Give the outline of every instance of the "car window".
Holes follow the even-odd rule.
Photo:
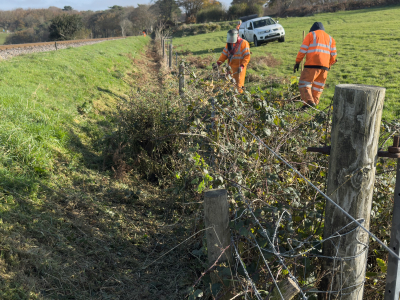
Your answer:
[[[270,19],[264,19],[257,21],[253,22],[254,24],[254,28],[258,28],[263,27],[269,25],[270,25],[269,20]]]
[[[246,24],[247,23],[243,23],[241,24],[239,29],[244,29]]]
[[[248,24],[247,28],[249,29],[253,29],[252,22],[248,22]]]
[[[274,20],[271,18],[269,19],[271,23],[271,25],[276,24],[275,20]]]

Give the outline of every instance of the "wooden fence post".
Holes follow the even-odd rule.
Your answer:
[[[385,92],[385,88],[365,85],[342,84],[336,86],[333,104],[333,113],[331,139],[331,146],[327,184],[327,195],[336,203],[357,220],[363,219],[362,224],[369,230],[373,190],[374,186],[379,134]],[[336,206],[327,201],[325,212],[324,239],[337,235],[323,244],[323,255],[330,257],[323,260],[323,271],[328,272],[321,282],[320,291],[339,291],[331,295],[332,299],[353,300],[359,300],[363,299],[363,294],[367,257],[366,245],[368,245],[369,237],[367,233],[361,229],[354,230],[357,226],[352,224],[346,228],[342,229],[351,222]],[[327,295],[320,294],[321,299]]]
[[[172,59],[173,55],[172,54],[173,50],[172,39],[170,40],[169,49],[169,68],[172,68]]]
[[[165,58],[165,40],[163,36],[161,39],[162,53],[162,57]]]
[[[221,249],[224,249],[229,246],[231,242],[230,238],[229,219],[229,205],[227,199],[227,190],[223,189],[215,189],[204,192],[204,206],[205,228],[214,227],[206,230],[208,254],[208,261],[210,265],[214,264],[222,253]],[[231,262],[231,250],[229,247],[221,257],[218,262]]]
[[[304,69],[304,60],[302,60],[301,65],[301,71],[305,70]],[[303,38],[302,43],[304,41],[305,37],[305,31],[303,31]]]
[[[184,75],[185,70],[185,66],[183,62],[182,62],[179,67],[179,95],[182,96],[184,95],[185,83],[185,73]]]
[[[400,257],[400,158],[398,158],[397,162],[396,183],[394,193],[394,202],[392,220],[391,234],[390,241],[390,248]],[[399,300],[400,286],[400,261],[390,253],[389,254],[387,266],[386,285],[385,291],[384,300]],[[399,151],[400,141],[400,136],[393,136],[393,146],[388,149],[390,152],[392,147],[393,148],[397,147]]]
[[[275,286],[273,289],[270,297],[269,300],[282,300],[281,293],[282,295],[284,300],[290,300],[294,298],[299,292],[300,294],[300,289],[296,283],[290,278],[288,278],[278,283],[278,285],[279,291]]]
[[[55,49],[58,50],[57,46],[57,42],[55,42]]]

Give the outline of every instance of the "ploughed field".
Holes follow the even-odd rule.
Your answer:
[[[286,39],[284,43],[272,42],[255,48],[251,43],[252,60],[247,74],[251,82],[247,85],[268,89],[268,80],[258,81],[253,79],[259,77],[279,82],[286,78],[288,82],[293,74],[293,66],[303,38],[303,30],[307,33],[314,22],[319,21],[323,23],[326,30],[336,41],[338,56],[338,63],[334,65],[329,73],[326,87],[321,99],[321,107],[328,105],[334,94],[335,85],[345,83],[374,85],[386,87],[386,95],[383,116],[385,120],[392,120],[400,117],[400,78],[399,74],[400,66],[400,51],[399,47],[400,35],[400,6],[318,14],[313,16],[293,18],[282,18],[278,21],[284,28],[286,32]],[[226,39],[226,30],[175,38],[174,43],[177,51],[188,59],[192,56],[200,56],[206,62],[207,68],[211,68],[211,63],[216,61],[225,45]],[[300,72],[296,72],[295,76],[300,76]]]

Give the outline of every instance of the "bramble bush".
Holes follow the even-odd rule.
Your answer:
[[[162,92],[153,94],[142,92],[135,94],[130,103],[120,110],[119,128],[109,140],[109,155],[118,150],[127,165],[163,186],[176,202],[185,203],[201,201],[201,193],[208,188],[227,188],[229,195],[231,219],[231,235],[251,279],[266,295],[272,292],[274,284],[263,259],[267,260],[272,273],[280,281],[289,276],[289,272],[295,276],[303,290],[308,292],[309,299],[317,299],[312,290],[318,289],[318,282],[326,275],[321,272],[322,237],[324,222],[325,199],[292,169],[282,162],[273,152],[279,155],[322,191],[325,191],[328,160],[327,155],[307,153],[305,148],[312,146],[329,145],[332,104],[322,110],[310,110],[305,113],[298,111],[298,78],[294,77],[276,82],[270,80],[267,90],[254,85],[242,94],[238,93],[230,78],[215,71],[194,68],[186,66],[187,84],[183,98],[178,95],[177,77],[164,80]],[[370,229],[382,240],[388,244],[390,232],[390,214],[393,205],[394,161],[378,159],[377,172]],[[210,274],[205,274],[199,283],[188,292],[191,298],[201,294],[206,298],[244,289],[249,283],[242,268],[237,266],[233,271],[233,279],[226,265],[218,265],[212,272],[222,280],[213,284]],[[365,295],[370,299],[379,299],[384,291],[384,272],[387,261],[387,254],[377,242],[370,242]],[[383,123],[381,130],[381,147],[389,137],[399,131],[399,123]],[[206,240],[200,239],[192,254],[205,262],[207,250]],[[202,213],[202,205],[191,203],[189,213]],[[279,257],[284,258],[285,269]]]

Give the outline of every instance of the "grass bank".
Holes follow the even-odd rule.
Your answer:
[[[0,45],[3,45],[5,42],[7,35],[6,33],[0,33]]]
[[[2,116],[0,123],[0,299],[111,299],[124,299],[135,299],[134,293],[135,285],[128,292],[122,282],[129,279],[129,268],[136,266],[136,243],[140,243],[143,234],[136,236],[142,230],[136,227],[135,209],[131,208],[133,202],[142,203],[139,196],[139,185],[144,192],[140,196],[149,199],[146,189],[134,178],[125,182],[113,180],[113,170],[103,171],[103,138],[115,129],[115,110],[119,103],[127,101],[138,80],[136,60],[142,59],[144,50],[150,39],[140,37],[105,42],[94,45],[51,52],[20,56],[0,63],[0,108]]]
[[[338,54],[338,62],[329,73],[326,88],[321,100],[322,107],[328,105],[334,93],[335,85],[344,83],[363,84],[382,86],[386,88],[386,95],[383,118],[387,120],[392,120],[399,117],[400,113],[399,92],[400,79],[396,71],[400,66],[398,43],[400,32],[400,22],[397,17],[400,12],[400,6],[395,7],[368,9],[330,13],[325,13],[307,17],[287,18],[279,20],[286,32],[286,41],[282,43],[274,42],[251,48],[253,62],[257,62],[262,58],[266,58],[270,63],[254,63],[248,74],[266,77],[290,78],[293,74],[293,67],[297,53],[302,41],[303,30],[307,33],[314,21],[319,21],[323,23],[327,32],[336,39]],[[217,59],[225,45],[226,31],[215,32],[178,38],[173,41],[182,55],[198,56],[211,62]],[[261,85],[262,90],[267,87]]]

